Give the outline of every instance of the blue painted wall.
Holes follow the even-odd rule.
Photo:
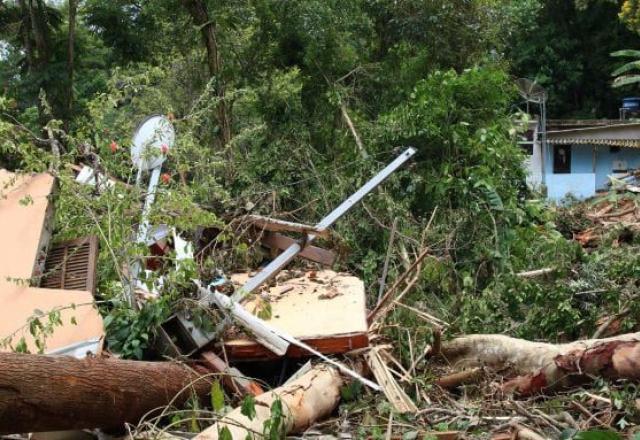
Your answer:
[[[567,173],[565,174],[553,174],[547,175],[547,198],[557,201],[564,199],[569,194],[579,199],[584,199],[595,195],[595,175],[592,173]]]
[[[640,149],[630,148],[622,148],[616,153],[611,153],[610,148],[601,146],[596,148],[596,189],[606,189],[608,181],[607,176],[613,173],[613,160],[625,160],[629,169],[640,168]]]
[[[618,160],[626,161],[628,169],[640,168],[640,149],[630,148],[622,148],[617,152],[611,152],[609,146],[576,145],[572,147],[571,174],[553,174],[553,148],[551,144],[545,153],[545,172],[549,198],[557,200],[562,198],[568,191],[579,197],[588,197],[592,191],[589,187],[593,188],[595,182],[595,190],[606,189],[609,181],[607,177],[613,173],[613,161]],[[593,178],[593,151],[595,147],[595,178]]]

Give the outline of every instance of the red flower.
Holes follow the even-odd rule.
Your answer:
[[[169,149],[167,145],[166,144],[162,144],[161,147],[161,151],[163,155],[166,155],[168,153]]]
[[[171,178],[170,174],[166,173],[164,173],[161,175],[161,179],[164,185],[165,184],[169,184],[171,179]]]
[[[116,153],[119,147],[117,143],[113,140],[112,140],[110,144],[110,149],[112,153]]]

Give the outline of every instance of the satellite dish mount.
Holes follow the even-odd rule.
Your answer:
[[[162,115],[151,115],[141,122],[134,133],[130,151],[133,164],[137,169],[136,186],[141,186],[144,171],[151,171],[140,224],[136,239],[136,243],[146,243],[150,227],[148,218],[155,199],[155,195],[161,172],[162,166],[168,153],[175,143],[175,130],[169,119]],[[141,268],[140,262],[136,261],[132,266],[131,270],[130,285],[128,291],[129,301],[132,307],[136,308],[134,291]]]

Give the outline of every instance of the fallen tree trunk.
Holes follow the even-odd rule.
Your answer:
[[[199,396],[205,396],[211,389],[210,380],[197,380],[199,375],[185,366],[170,362],[151,362],[131,361],[108,358],[92,358],[78,359],[70,357],[7,353],[0,353],[0,434],[94,428],[119,428],[126,422],[135,423],[150,410],[167,405],[175,398],[175,405],[181,404],[195,392]]]
[[[564,344],[554,344],[533,342],[501,335],[471,335],[457,338],[443,345],[442,353],[447,359],[465,367],[484,366],[503,369],[509,367],[519,375],[502,385],[505,391],[513,391],[526,395],[537,393],[549,388],[567,386],[594,376],[613,378],[640,379],[640,333],[631,333],[610,338],[585,340]]]
[[[236,408],[219,421],[196,436],[193,440],[218,440],[223,430],[228,429],[232,439],[237,440],[243,440],[247,438],[263,439],[264,429],[264,423],[270,419],[272,406],[278,399],[282,402],[283,429],[286,434],[302,431],[318,420],[328,416],[336,407],[340,399],[340,388],[343,382],[338,370],[325,364],[318,364],[298,379],[255,398],[255,416],[251,419],[242,414],[241,408]]]

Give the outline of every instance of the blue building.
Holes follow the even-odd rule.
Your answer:
[[[538,136],[540,129],[536,121],[530,123],[528,139],[520,143],[529,151],[529,158],[526,164],[528,172],[528,181],[530,185],[546,189],[548,198],[552,200],[560,200],[570,195],[582,199],[593,196],[599,191],[608,190],[609,176],[620,178],[640,168],[640,123],[615,120],[588,120],[580,121],[550,120],[547,124],[545,136]],[[546,137],[546,143],[541,139]]]

